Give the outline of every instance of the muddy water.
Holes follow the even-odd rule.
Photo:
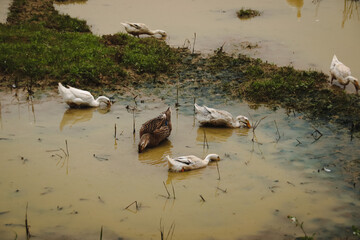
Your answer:
[[[10,4],[11,4],[11,0],[0,0],[0,23],[6,23],[7,16]]]
[[[38,93],[32,102],[26,101],[25,95],[19,91],[17,98],[11,93],[1,92],[0,97],[1,104],[0,127],[0,235],[5,239],[24,238],[25,230],[24,224],[26,203],[28,207],[28,221],[31,226],[30,231],[38,239],[98,239],[102,225],[104,230],[103,239],[160,239],[159,223],[161,219],[166,235],[173,222],[175,226],[174,239],[247,239],[264,235],[269,239],[280,239],[286,234],[301,237],[302,231],[287,219],[288,215],[296,216],[309,234],[316,232],[318,239],[326,239],[330,236],[349,236],[346,229],[353,225],[359,225],[359,192],[349,183],[356,180],[343,172],[342,161],[356,160],[359,154],[357,138],[352,140],[346,131],[337,130],[332,126],[317,126],[323,135],[318,141],[314,141],[312,124],[303,119],[301,115],[286,114],[281,110],[274,112],[264,108],[252,110],[245,103],[220,101],[214,106],[226,109],[236,114],[251,114],[254,120],[267,116],[256,129],[256,143],[252,142],[253,132],[246,129],[223,129],[201,128],[194,120],[191,104],[182,104],[179,111],[172,113],[173,131],[168,141],[141,154],[137,153],[138,136],[132,134],[133,123],[132,114],[126,111],[125,106],[133,103],[130,98],[118,98],[110,110],[91,109],[79,110],[69,110],[55,94]],[[218,164],[220,176],[214,163],[203,169],[184,173],[167,172],[166,155],[175,156],[191,154],[203,157],[208,153],[218,153],[222,159]],[[168,105],[156,98],[138,97],[139,111],[135,116],[136,131],[141,123],[163,111]],[[209,149],[203,147],[204,129],[209,143]],[[117,127],[117,140],[113,139],[115,123]],[[331,172],[317,171],[324,167],[330,168]],[[170,193],[169,199],[163,184],[165,183]],[[135,200],[138,204],[138,209],[133,205],[126,209]],[[275,122],[280,130],[277,134]],[[200,104],[206,101],[199,99]]]
[[[122,1],[110,0],[102,1],[90,0],[83,4],[55,5],[62,12],[87,20],[95,34],[112,34],[125,31],[120,23],[125,21],[146,23],[150,28],[166,30],[169,35],[168,44],[181,47],[188,40],[192,50],[195,32],[196,34],[195,50],[203,52],[211,52],[225,43],[224,47],[226,51],[235,53],[240,52],[264,59],[282,65],[291,65],[303,69],[316,69],[328,73],[332,57],[335,53],[340,60],[350,67],[354,76],[360,78],[360,62],[358,58],[360,51],[360,5],[359,1],[341,0],[315,1],[309,0],[257,1],[245,0],[240,2],[235,0],[219,1],[196,0],[174,1],[157,0],[149,2],[145,0],[135,1]],[[262,16],[243,21],[236,18],[236,11],[243,7],[257,9],[263,12]],[[249,42],[259,46],[250,50],[246,47]],[[353,86],[348,86],[348,90],[353,92]]]

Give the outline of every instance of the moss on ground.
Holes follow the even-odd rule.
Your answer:
[[[13,0],[7,19],[7,22],[11,25],[27,24],[31,23],[43,25],[47,28],[55,29],[59,31],[84,32],[90,32],[90,29],[86,22],[87,21],[72,18],[68,15],[62,15],[58,13],[55,9],[53,5],[53,1],[49,0]]]
[[[0,25],[0,70],[3,74],[12,75],[18,83],[25,78],[29,78],[33,80],[50,79],[58,81],[65,81],[74,85],[89,84],[98,85],[102,77],[106,77],[110,80],[115,80],[125,75],[124,69],[114,61],[116,49],[106,47],[100,42],[100,38],[89,33],[85,34],[81,34],[72,32],[60,32],[45,28],[41,25],[34,24],[11,25]]]
[[[247,19],[252,18],[258,16],[262,15],[261,14],[261,12],[257,10],[241,8],[237,13],[238,18],[243,19]]]
[[[164,42],[160,40],[153,38],[136,38],[129,35],[120,33],[121,34],[109,35],[103,36],[103,40],[107,45],[115,47],[117,52],[117,61],[121,64],[133,69],[138,73],[147,73],[154,74],[167,73],[174,69],[175,65],[180,60],[179,55]]]

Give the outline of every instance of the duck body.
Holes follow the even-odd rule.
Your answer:
[[[154,36],[152,35],[160,34],[162,38],[166,38],[167,35],[165,31],[161,30],[152,30],[147,27],[144,23],[132,23],[124,22],[126,23],[121,23],[125,28],[126,32],[136,37],[138,37],[141,35],[149,35]]]
[[[169,171],[179,172],[188,171],[192,170],[206,167],[211,160],[214,161],[219,161],[220,157],[216,154],[208,154],[205,159],[202,159],[196,156],[192,155],[178,157],[173,159],[168,156],[166,156],[168,163]]]
[[[63,98],[66,103],[71,107],[73,108],[80,107],[96,107],[100,106],[100,103],[104,103],[109,106],[111,105],[110,99],[104,96],[100,96],[95,100],[91,93],[87,91],[75,88],[68,86],[68,88],[64,87],[59,81],[58,85],[58,89],[59,93]]]
[[[140,137],[140,140],[138,146],[138,151],[139,153],[143,152],[144,149],[148,147],[155,147],[158,145],[168,137],[170,136],[172,130],[171,117],[171,109],[170,106],[167,110],[162,113],[157,117],[150,120],[144,123],[141,128],[139,133]]]
[[[351,82],[354,86],[355,88],[357,93],[360,88],[359,81],[355,77],[351,76],[351,71],[349,67],[348,67],[337,59],[336,55],[334,55],[330,66],[331,82],[332,85],[334,79],[335,79],[342,85],[344,89]]]
[[[251,128],[251,126],[247,117],[240,115],[236,117],[236,119],[228,112],[224,110],[220,110],[212,108],[210,108],[204,105],[205,106],[200,106],[195,103],[194,105],[195,109],[196,117],[198,121],[201,125],[208,126],[218,127],[235,128],[246,127]]]

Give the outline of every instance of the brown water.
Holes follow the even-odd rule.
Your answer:
[[[24,239],[25,231],[24,223],[26,203],[29,207],[27,214],[31,233],[38,239],[99,239],[101,225],[103,228],[103,239],[160,239],[160,219],[164,226],[166,235],[171,223],[175,224],[174,239],[248,239],[252,237],[272,239],[281,239],[286,234],[293,236],[303,236],[301,230],[286,218],[289,214],[304,222],[304,227],[308,234],[316,232],[319,239],[326,239],[330,236],[349,236],[344,229],[359,224],[359,193],[346,180],[352,176],[343,172],[342,162],[357,159],[359,155],[358,138],[351,141],[347,131],[337,130],[331,125],[316,125],[324,135],[317,141],[310,135],[314,130],[311,123],[303,119],[301,115],[286,114],[281,110],[274,112],[264,108],[253,110],[246,103],[218,101],[214,106],[228,110],[235,114],[251,114],[254,120],[267,115],[256,130],[257,143],[252,142],[252,131],[246,129],[202,129],[194,121],[191,105],[183,102],[179,111],[172,110],[173,131],[168,141],[141,154],[137,154],[138,131],[134,137],[132,133],[133,115],[125,110],[125,106],[133,103],[130,98],[120,97],[109,111],[97,109],[69,110],[56,94],[37,93],[33,102],[26,101],[26,95],[20,92],[16,98],[13,92],[1,92],[0,97],[1,106],[0,117],[0,233],[1,239]],[[219,164],[220,179],[214,162],[204,169],[183,173],[168,173],[165,155],[175,156],[193,154],[203,158],[207,153],[218,153],[221,157]],[[138,97],[139,111],[136,115],[136,130],[144,122],[166,109],[167,105],[155,97]],[[203,147],[204,130],[208,139],[209,149]],[[136,200],[140,207],[136,210],[135,205],[125,208]],[[117,127],[117,140],[113,139],[115,123]],[[163,181],[172,196],[168,199]],[[317,171],[325,166],[332,172]],[[280,131],[277,135],[275,121]],[[206,99],[199,99],[200,104]],[[175,192],[174,200],[172,184]]]
[[[221,1],[195,0],[172,1],[164,0],[154,0],[150,2],[146,0],[130,1],[105,0],[101,1],[89,0],[84,4],[55,5],[57,9],[64,13],[87,20],[96,35],[111,34],[125,31],[120,23],[125,21],[146,23],[151,29],[161,29],[167,31],[169,35],[167,42],[171,45],[182,46],[189,40],[191,50],[194,40],[194,32],[196,35],[195,50],[205,53],[210,52],[224,44],[224,49],[229,52],[236,53],[240,52],[282,65],[291,65],[303,69],[315,69],[328,73],[332,57],[335,53],[341,61],[350,67],[354,76],[360,79],[360,62],[357,58],[360,54],[360,2],[347,0],[289,0],[275,1],[261,0],[257,1],[247,0],[242,1],[234,0]],[[243,21],[237,18],[236,12],[243,7],[257,9],[263,12],[262,16]],[[250,49],[245,48],[247,42],[258,44],[258,48]],[[354,92],[354,87],[349,85],[347,88],[350,92]]]

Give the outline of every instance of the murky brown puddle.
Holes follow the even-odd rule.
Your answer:
[[[252,142],[253,132],[245,129],[202,129],[194,121],[191,104],[183,104],[178,112],[172,110],[173,131],[168,141],[141,154],[137,154],[138,131],[134,137],[132,133],[133,115],[125,110],[125,105],[134,103],[129,99],[119,98],[108,112],[97,109],[69,110],[56,94],[38,94],[31,104],[25,100],[25,95],[20,92],[18,98],[14,97],[14,92],[1,92],[0,97],[1,104],[0,127],[0,231],[1,239],[25,239],[25,208],[28,203],[28,218],[31,234],[38,239],[98,239],[103,225],[103,239],[160,239],[160,219],[166,235],[173,222],[175,226],[173,239],[247,239],[264,236],[268,239],[282,239],[285,234],[292,236],[303,236],[302,230],[286,218],[289,214],[304,222],[304,228],[309,235],[316,232],[317,239],[326,239],[330,236],[348,236],[346,229],[359,224],[359,191],[347,182],[339,160],[348,161],[359,157],[358,138],[351,141],[348,132],[334,130],[332,126],[315,126],[324,134],[318,141],[314,141],[312,125],[298,114],[287,115],[281,110],[274,112],[264,108],[253,110],[244,103],[229,102],[205,103],[228,110],[235,114],[251,114],[254,120],[267,115],[256,130],[257,143]],[[165,157],[193,154],[203,157],[208,153],[218,153],[222,159],[219,163],[220,181],[216,165],[212,164],[203,169],[184,173],[168,173]],[[138,98],[140,112],[136,114],[136,130],[145,121],[166,109],[166,103],[148,98]],[[203,148],[204,130],[208,139],[209,149]],[[134,200],[139,204],[139,210],[133,205],[126,209]],[[117,127],[117,140],[113,139],[115,123]],[[332,172],[317,171],[325,166]],[[170,199],[166,191],[163,182],[168,187]],[[276,131],[276,122],[280,135]]]

